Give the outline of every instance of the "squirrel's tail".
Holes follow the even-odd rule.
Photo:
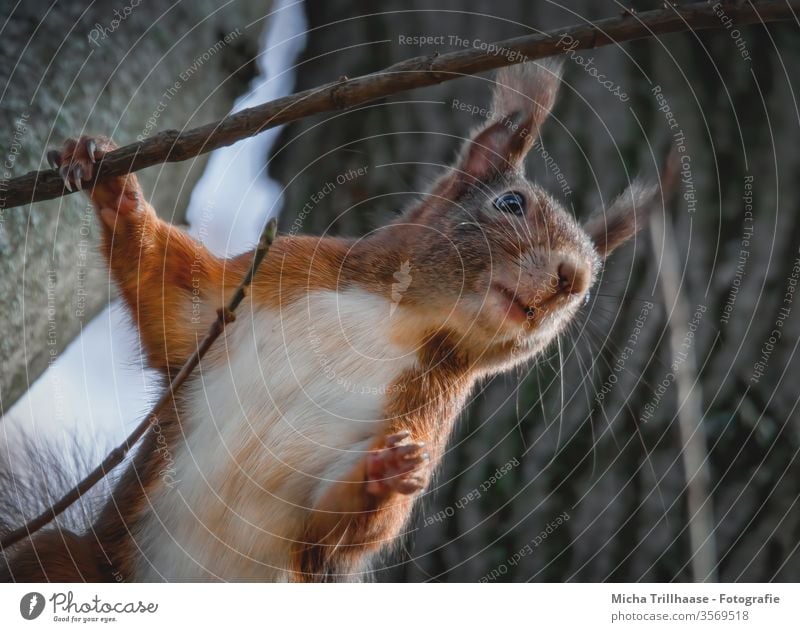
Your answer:
[[[75,484],[86,467],[86,453],[77,449],[77,442],[69,440],[68,449],[60,451],[51,443],[35,444],[31,437],[6,436],[0,449],[0,538],[20,527],[42,512]],[[89,531],[97,500],[97,494],[93,493],[81,499],[44,529],[0,552],[0,581],[30,582],[45,581],[99,581],[90,552],[90,541],[77,534]]]
[[[145,435],[131,458],[118,467],[119,472],[108,475],[85,496],[40,531],[0,552],[0,582],[87,582],[122,581],[132,578],[135,548],[131,534],[147,505],[147,495],[157,483],[162,459],[159,453],[158,435],[151,428]],[[66,456],[53,446],[34,445],[30,438],[6,440],[0,448],[0,538],[16,529],[44,511],[77,483],[90,468],[86,452],[77,448],[78,442],[70,441],[71,448]],[[177,424],[162,420],[160,429],[162,433],[175,433]]]

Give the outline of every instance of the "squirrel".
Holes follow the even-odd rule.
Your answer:
[[[471,133],[454,162],[419,201],[389,224],[361,239],[284,235],[276,239],[236,316],[179,393],[169,414],[153,424],[84,534],[56,528],[44,529],[6,553],[5,579],[16,581],[157,581],[184,580],[345,581],[363,578],[378,555],[400,539],[414,507],[442,457],[455,422],[475,382],[529,360],[546,348],[579,311],[607,256],[634,235],[661,200],[660,185],[634,182],[611,206],[581,225],[560,203],[524,176],[524,160],[552,109],[560,82],[561,63],[550,60],[520,64],[497,72],[490,118]],[[83,188],[96,209],[102,231],[101,251],[135,324],[149,364],[168,378],[180,368],[249,268],[251,253],[220,259],[180,229],[156,217],[133,173],[89,183],[96,165],[115,145],[108,138],[83,136],[48,154],[69,187]]]

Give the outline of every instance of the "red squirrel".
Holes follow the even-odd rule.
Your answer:
[[[397,540],[442,456],[455,421],[476,381],[532,359],[558,335],[581,308],[605,258],[644,225],[646,214],[660,202],[660,187],[634,184],[607,209],[582,226],[553,198],[524,177],[523,162],[552,108],[560,81],[558,62],[528,62],[498,72],[489,119],[471,133],[455,161],[416,205],[390,224],[361,239],[303,236],[278,236],[236,316],[176,398],[174,410],[150,429],[85,534],[47,528],[8,553],[6,578],[17,581],[273,580],[278,581],[356,580],[363,577],[376,555]],[[245,274],[252,254],[220,259],[182,231],[157,217],[133,174],[100,180],[88,189],[95,165],[115,146],[108,138],[83,136],[49,155],[69,187],[84,188],[98,212],[104,257],[137,328],[148,363],[168,377],[179,369]]]

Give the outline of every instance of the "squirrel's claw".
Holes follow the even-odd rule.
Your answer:
[[[97,147],[96,142],[93,138],[86,141],[85,147],[89,161],[93,164],[96,162],[95,152]]]
[[[59,170],[59,174],[63,181],[65,186],[68,191],[72,192],[72,186],[70,182],[69,173],[69,164],[64,164],[66,165],[61,166]]]
[[[61,154],[58,150],[52,149],[47,152],[46,157],[49,164],[51,168],[57,169],[60,165],[60,158]]]
[[[410,436],[410,432],[406,430],[390,435],[385,439],[386,447],[393,447],[397,445]]]

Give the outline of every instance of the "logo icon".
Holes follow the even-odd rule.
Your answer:
[[[390,306],[390,317],[392,317],[399,304],[405,291],[407,290],[411,283],[412,277],[410,273],[411,269],[411,263],[407,260],[401,264],[400,269],[392,275],[396,282],[391,285],[391,298],[392,302]]]
[[[32,620],[40,616],[44,609],[45,605],[45,598],[41,593],[35,592],[30,592],[23,596],[20,602],[20,612],[23,618],[27,620]]]

